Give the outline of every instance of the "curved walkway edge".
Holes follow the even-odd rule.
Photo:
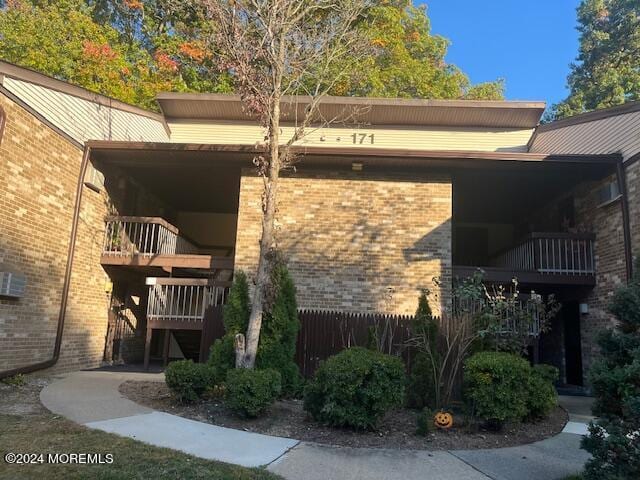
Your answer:
[[[578,447],[586,426],[578,422],[570,422],[563,433],[533,444],[499,449],[447,451],[415,451],[335,447],[309,443],[216,426],[149,409],[125,398],[118,392],[118,385],[127,380],[162,380],[163,374],[100,371],[82,371],[61,376],[42,390],[40,398],[46,408],[85,426],[128,437],[153,445],[170,448],[200,457],[250,467],[266,466],[270,470],[288,479],[323,480],[363,479],[374,480],[404,480],[423,478],[438,480],[468,479],[473,480],[554,480],[580,471],[589,455]]]

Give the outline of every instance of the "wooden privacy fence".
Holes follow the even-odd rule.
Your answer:
[[[307,378],[312,377],[320,362],[349,347],[358,346],[366,347],[373,342],[381,352],[402,356],[409,366],[411,358],[411,350],[405,347],[410,334],[409,326],[413,316],[374,314],[359,314],[329,311],[300,310],[298,314],[301,326],[298,336],[295,359],[303,376]],[[210,306],[205,312],[201,346],[201,358],[205,360],[214,341],[224,335],[221,306]]]
[[[388,354],[400,355],[404,358],[406,365],[410,365],[410,350],[405,345],[410,335],[410,323],[413,316],[374,314],[359,314],[329,311],[300,310],[299,315],[301,326],[298,336],[296,352],[296,361],[303,376],[307,378],[313,376],[321,361],[347,348],[355,346],[365,347],[372,344],[377,345],[379,350]]]

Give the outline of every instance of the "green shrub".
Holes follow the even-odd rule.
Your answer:
[[[552,365],[546,364],[537,364],[533,366],[534,372],[541,377],[546,381],[551,384],[555,384],[559,379],[559,372],[558,368]]]
[[[616,329],[603,332],[599,339],[601,357],[590,369],[589,378],[595,397],[593,412],[599,419],[589,425],[589,435],[583,438],[582,445],[592,456],[586,465],[583,476],[585,480],[616,480],[640,478],[639,434],[640,430],[640,257],[634,267],[635,276],[629,284],[618,289],[614,295],[609,310],[619,321]]]
[[[210,350],[209,358],[207,363],[210,367],[214,384],[217,385],[224,383],[228,371],[235,368],[235,358],[234,335],[224,335],[223,337],[216,340],[215,341]]]
[[[296,350],[297,337],[300,326],[297,310],[295,286],[286,266],[281,259],[276,259],[272,268],[271,277],[272,286],[271,290],[272,294],[266,301],[256,361],[256,367],[263,369],[274,369],[280,372],[282,379],[282,395],[290,397],[295,397],[301,394],[303,382],[299,369],[294,359]]]
[[[308,384],[305,390],[304,409],[311,414],[314,419],[333,426],[346,426],[358,429],[372,429],[389,409],[402,403],[405,382],[404,365],[399,358],[362,348],[356,347],[345,350],[322,363],[316,373],[314,380]]]
[[[282,394],[293,397],[302,393],[303,379],[294,360],[299,324],[295,294],[295,287],[284,263],[278,260],[273,266],[271,295],[265,306],[256,361],[256,367],[263,370],[273,368],[280,372],[282,380]],[[235,276],[223,314],[225,334],[222,338],[217,340],[211,348],[208,363],[212,368],[216,382],[221,383],[225,380],[228,370],[235,368],[235,336],[239,333],[246,333],[250,314],[249,286],[245,272],[239,271]]]
[[[427,291],[422,291],[419,299],[418,306],[415,316],[410,325],[412,338],[420,336],[433,356],[433,361],[427,352],[416,350],[411,367],[411,372],[408,378],[406,400],[409,407],[414,408],[435,407],[435,392],[434,365],[439,368],[439,353],[437,347],[438,326],[437,321],[433,318],[431,309],[429,305]]]
[[[264,370],[244,369],[232,369],[228,371],[225,386],[225,402],[228,407],[241,416],[253,418],[258,416],[270,406],[281,393],[281,377],[278,371],[271,369]]]
[[[531,368],[526,360],[516,355],[502,352],[487,352],[479,352],[466,360],[464,367],[464,383],[465,399],[473,415],[493,427],[500,428],[506,420],[519,421],[526,417],[528,413],[527,404],[528,386],[531,373]]]
[[[239,333],[245,333],[247,329],[250,314],[249,295],[249,286],[245,272],[239,271],[235,273],[233,282],[223,312],[223,320],[225,333],[223,337],[215,341],[211,348],[208,363],[212,371],[214,382],[218,385],[225,381],[228,370],[235,368],[235,336]]]
[[[416,421],[416,435],[422,436],[426,436],[434,430],[434,411],[428,408],[424,408],[418,413]]]
[[[557,368],[550,365],[540,364],[534,366],[530,373],[528,381],[527,408],[528,412],[527,416],[531,419],[546,417],[557,404],[557,393],[553,383],[559,379],[559,373]]]
[[[193,402],[200,398],[207,389],[213,385],[212,371],[207,364],[195,363],[191,360],[181,360],[172,362],[168,365],[165,371],[165,380],[167,385],[175,397],[182,402]]]

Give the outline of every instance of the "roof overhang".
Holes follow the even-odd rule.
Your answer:
[[[462,127],[508,128],[532,128],[536,127],[545,108],[545,103],[536,101],[499,101],[400,99],[325,96],[320,102],[316,122],[331,120],[342,123],[380,125],[419,125]],[[159,93],[157,99],[164,114],[167,119],[191,119],[229,121],[254,121],[246,112],[239,95],[179,93]],[[312,98],[305,96],[285,96],[281,102],[282,122],[293,122],[298,118],[302,118]]]
[[[489,163],[522,163],[589,164],[614,165],[622,162],[622,157],[619,153],[582,155],[511,152],[413,150],[363,147],[353,148],[346,147],[342,148],[313,146],[293,146],[294,153],[310,158],[321,158],[330,159],[332,163],[348,163],[357,158],[367,158],[380,165],[410,166],[436,162],[445,162],[449,164],[478,166]],[[97,156],[105,158],[119,156],[124,160],[128,159],[132,161],[143,152],[164,152],[169,153],[192,152],[228,154],[229,159],[245,160],[259,153],[264,153],[264,149],[256,145],[158,143],[99,141],[91,141],[86,143]]]

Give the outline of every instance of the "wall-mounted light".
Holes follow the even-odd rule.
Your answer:
[[[579,306],[579,310],[580,314],[585,315],[589,313],[589,305],[586,303],[580,303]]]
[[[352,162],[352,170],[355,171],[362,171],[363,169],[363,163],[361,162]]]

